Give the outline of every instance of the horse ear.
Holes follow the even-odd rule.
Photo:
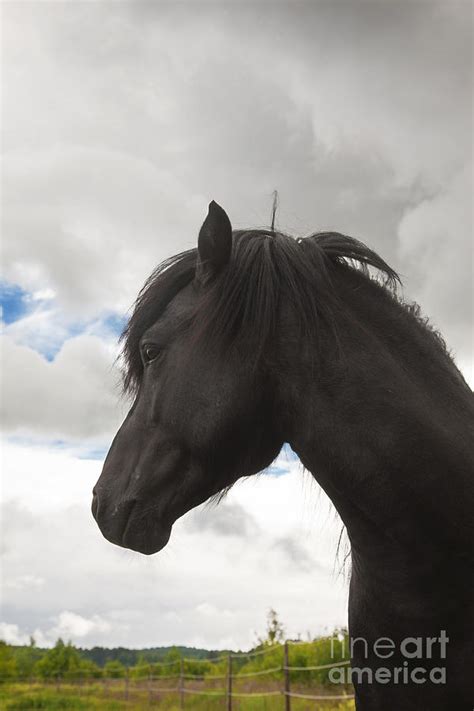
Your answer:
[[[201,283],[205,283],[217,275],[230,259],[232,244],[232,227],[228,216],[223,208],[214,201],[209,204],[208,214],[200,230],[198,240],[198,256],[196,268],[196,280]]]

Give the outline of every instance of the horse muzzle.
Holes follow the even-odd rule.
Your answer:
[[[108,502],[107,494],[96,487],[93,492],[91,511],[103,535],[107,540],[116,545],[136,551],[146,555],[154,554],[164,548],[168,542],[171,534],[172,525],[161,521],[159,516],[152,511],[144,509],[138,498],[125,499],[117,503]]]

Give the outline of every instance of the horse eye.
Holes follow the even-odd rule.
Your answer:
[[[145,364],[151,363],[153,361],[158,357],[160,351],[157,346],[150,344],[144,346],[142,351]]]

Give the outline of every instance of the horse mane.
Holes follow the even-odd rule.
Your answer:
[[[294,238],[281,232],[266,229],[234,230],[232,252],[230,262],[198,298],[193,319],[199,333],[205,343],[229,345],[240,335],[244,336],[254,363],[258,362],[275,331],[277,314],[282,303],[289,302],[298,318],[302,335],[309,337],[317,344],[320,325],[324,323],[334,330],[337,326],[338,309],[343,307],[333,286],[334,269],[344,269],[357,274],[366,284],[372,284],[406,309],[409,317],[414,318],[445,351],[444,343],[419,315],[415,307],[403,303],[397,297],[396,288],[401,282],[397,273],[375,252],[358,240],[338,232],[319,232],[304,238]],[[138,295],[129,321],[121,337],[124,372],[124,391],[134,393],[139,386],[143,368],[139,347],[140,337],[159,317],[176,294],[194,280],[197,252],[195,248],[176,255],[162,262],[153,272]]]

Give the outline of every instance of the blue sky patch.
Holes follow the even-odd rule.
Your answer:
[[[288,473],[288,469],[284,468],[285,467],[271,465],[266,471],[265,473],[272,476],[280,476],[284,475]]]
[[[110,331],[118,337],[123,331],[127,323],[128,319],[125,315],[117,314],[111,314],[103,319],[102,323],[105,329]]]
[[[103,447],[105,448],[87,449],[78,453],[77,457],[78,459],[95,460],[104,461],[107,454],[109,447]]]
[[[43,299],[34,297],[32,293],[24,290],[19,285],[6,282],[0,282],[0,300],[3,323],[8,327],[30,317],[34,319],[38,316],[38,320],[33,320],[16,332],[15,341],[34,349],[49,361],[53,361],[65,342],[84,333],[110,339],[117,340],[125,328],[127,321],[127,316],[121,313],[106,312],[85,320],[72,320],[63,312],[52,298]]]
[[[279,455],[272,465],[271,465],[265,470],[265,474],[272,476],[281,476],[288,473],[288,466],[285,466],[286,463],[290,464],[291,462],[300,460],[288,443],[284,443]]]
[[[111,438],[105,446],[84,443],[73,439],[70,440],[62,438],[50,438],[46,436],[24,436],[15,434],[6,436],[5,440],[13,445],[31,449],[38,448],[53,451],[65,452],[78,459],[85,460],[95,460],[104,461],[111,444]]]
[[[28,311],[29,307],[27,299],[29,294],[19,286],[14,284],[9,284],[4,282],[0,282],[0,300],[2,311],[2,318],[5,323],[9,324],[14,322],[25,316]]]

